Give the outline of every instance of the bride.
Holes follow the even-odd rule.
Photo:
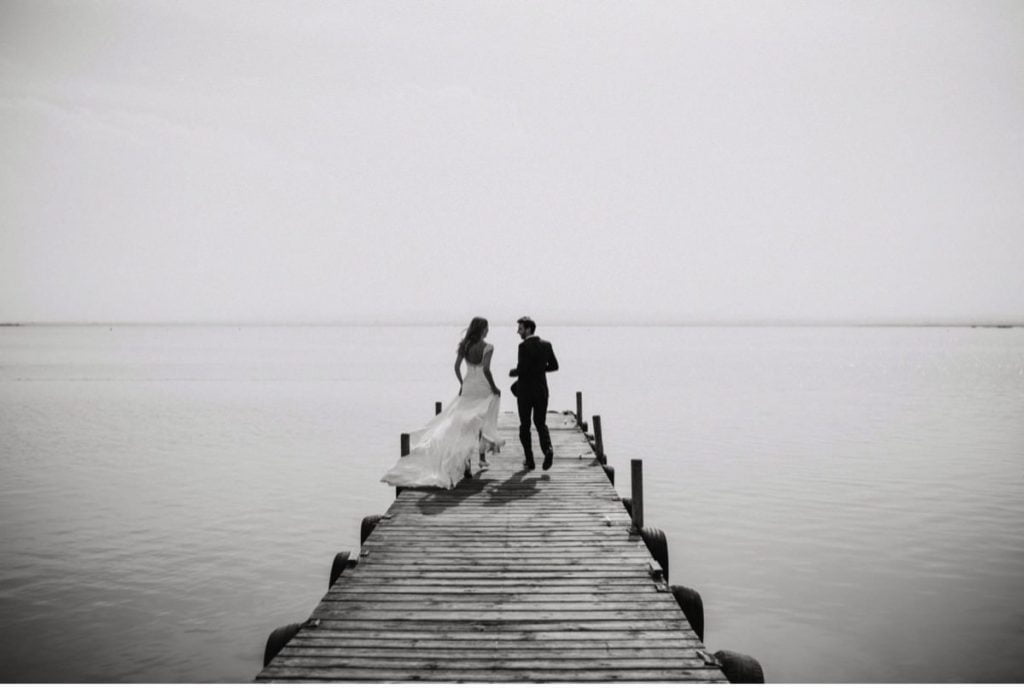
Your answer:
[[[402,458],[380,478],[382,482],[401,487],[424,487],[431,486],[451,488],[469,471],[473,454],[478,453],[481,468],[487,468],[485,452],[498,452],[505,442],[498,437],[497,422],[500,400],[500,391],[494,382],[490,369],[493,346],[484,340],[489,330],[487,320],[481,317],[474,317],[459,344],[454,369],[460,384],[459,395],[452,400],[442,412],[434,417],[422,428],[410,434],[410,453]],[[461,370],[463,361],[467,363],[465,378]]]

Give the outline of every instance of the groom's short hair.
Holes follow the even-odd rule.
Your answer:
[[[532,332],[535,332],[536,328],[536,324],[533,319],[528,316],[523,316],[517,320],[517,323],[522,324]]]

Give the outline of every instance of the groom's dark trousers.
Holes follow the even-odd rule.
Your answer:
[[[546,424],[546,417],[548,402],[548,393],[533,399],[526,399],[521,393],[517,400],[520,422],[519,435],[524,451],[526,464],[534,464],[530,425],[531,417],[536,428],[541,449],[545,457],[553,452],[550,438],[550,434]]]
[[[519,435],[524,451],[526,465],[530,466],[534,465],[530,427],[531,419],[537,429],[538,437],[541,449],[546,458],[553,454],[549,431],[546,425],[546,417],[549,395],[546,377],[546,373],[558,371],[558,363],[550,343],[534,335],[526,338],[519,344],[517,368],[511,372],[519,378],[517,385],[517,402],[520,421]]]

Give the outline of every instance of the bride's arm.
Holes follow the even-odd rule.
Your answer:
[[[461,364],[463,360],[463,356],[461,352],[457,356],[454,366],[455,374],[459,382],[460,387],[459,394],[461,395],[463,380],[461,370]]]
[[[500,395],[500,391],[494,382],[490,368],[490,364],[493,352],[493,346],[488,346],[485,350],[482,363],[484,375],[490,386],[492,393],[496,395]]]

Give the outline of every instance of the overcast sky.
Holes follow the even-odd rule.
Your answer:
[[[844,321],[1024,321],[1024,3],[1017,0],[838,2],[337,2],[0,0],[0,321],[465,321],[475,313],[506,322],[527,311],[543,322]]]

